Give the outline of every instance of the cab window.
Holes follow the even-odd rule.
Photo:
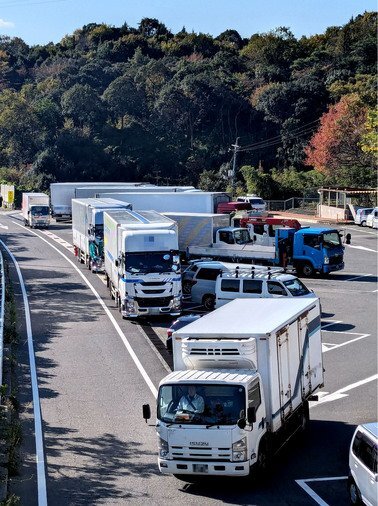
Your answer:
[[[304,245],[314,248],[319,248],[319,244],[318,237],[319,236],[315,235],[307,234],[309,235],[304,235],[303,239]]]
[[[221,291],[226,292],[234,292],[238,293],[239,292],[240,284],[240,280],[238,279],[223,279],[221,282]]]
[[[267,283],[267,287],[268,293],[274,295],[278,295],[287,296],[287,293],[285,289],[280,283],[272,281],[268,281]]]
[[[197,279],[199,279],[210,280],[215,281],[218,275],[222,272],[221,269],[202,268],[198,270]]]
[[[234,239],[232,233],[227,231],[224,231],[219,233],[219,239],[221,242],[225,242],[227,244],[234,244]]]
[[[249,388],[248,393],[248,407],[254,407],[256,412],[261,403],[260,387],[258,382],[257,382]]]
[[[243,293],[261,294],[262,292],[262,281],[256,280],[245,280],[247,279],[243,280]]]

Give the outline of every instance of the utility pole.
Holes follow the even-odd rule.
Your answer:
[[[236,170],[236,159],[239,146],[238,144],[239,138],[237,136],[235,144],[231,146],[234,148],[233,160],[233,164],[231,174],[232,198],[233,197],[235,196]]]

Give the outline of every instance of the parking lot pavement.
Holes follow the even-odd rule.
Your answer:
[[[330,477],[296,480],[296,482],[315,502],[321,506],[341,506],[349,503],[349,499],[347,491],[347,476],[338,476],[336,477]]]

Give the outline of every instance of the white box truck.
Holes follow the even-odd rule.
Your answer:
[[[135,192],[141,193],[152,192],[167,192],[171,193],[173,192],[196,191],[200,191],[191,186],[157,186],[150,184],[145,183],[145,185],[130,187],[122,188],[122,192],[126,193]],[[107,193],[118,193],[121,191],[119,187],[110,186],[105,188],[101,188],[101,191],[88,187],[83,187],[75,189],[75,197],[80,198],[99,197],[100,194]]]
[[[108,287],[121,313],[124,318],[133,318],[146,315],[158,315],[167,314],[175,316],[180,314],[182,294],[181,287],[181,273],[180,260],[178,252],[178,244],[177,223],[153,211],[113,211],[104,213],[104,245],[105,269]]]
[[[22,194],[22,214],[24,221],[25,226],[29,226],[32,228],[48,228],[50,223],[50,216],[49,195],[42,193],[35,193],[30,192]]]
[[[319,299],[273,299],[237,299],[173,333],[172,337],[174,370],[160,382],[157,401],[157,420],[156,427],[159,444],[158,462],[160,471],[165,474],[207,476],[242,476],[264,470],[281,446],[297,432],[304,430],[309,419],[309,400],[315,400],[313,393],[323,385],[323,370]],[[149,419],[151,412],[149,405],[143,405],[143,417]]]
[[[179,251],[186,253],[188,246],[204,246],[212,243],[215,239],[215,234],[218,229],[229,226],[229,215],[224,214],[204,213],[165,212],[164,215],[177,222],[178,226],[179,242]]]
[[[124,188],[148,185],[148,183],[134,182],[68,182],[63,183],[53,183],[50,185],[51,211],[52,216],[56,221],[71,220],[72,214],[71,202],[74,197],[75,199],[75,189],[83,187],[90,187],[100,191],[101,188],[114,187]],[[111,199],[114,196],[110,196]]]
[[[228,202],[232,199],[227,193],[219,192],[186,191],[180,192],[162,192],[159,190],[147,194],[143,192],[138,192],[124,193],[121,189],[120,193],[109,194],[100,192],[97,196],[100,198],[108,197],[131,203],[134,211],[149,209],[164,213],[167,212],[182,212],[213,213],[217,213],[218,204],[224,202]]]
[[[103,215],[104,211],[128,209],[131,209],[131,205],[124,202],[120,202],[113,199],[102,199],[86,198],[84,199],[72,199],[72,221],[73,243],[75,251],[75,255],[81,263],[85,263],[92,272],[103,272],[104,268],[103,243],[104,231],[104,226]]]

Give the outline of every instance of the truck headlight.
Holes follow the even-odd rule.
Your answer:
[[[324,264],[329,264],[329,257],[325,256],[324,259]]]
[[[126,311],[129,312],[135,312],[136,310],[136,308],[135,303],[133,299],[127,299],[126,302]]]
[[[181,297],[173,297],[172,302],[172,308],[179,309],[181,308]]]
[[[246,437],[243,437],[243,438],[232,444],[232,461],[246,461],[247,459],[247,448]]]
[[[167,457],[169,453],[169,449],[168,442],[163,439],[160,437],[159,436],[158,444],[159,450],[159,454],[160,458],[167,458]]]

